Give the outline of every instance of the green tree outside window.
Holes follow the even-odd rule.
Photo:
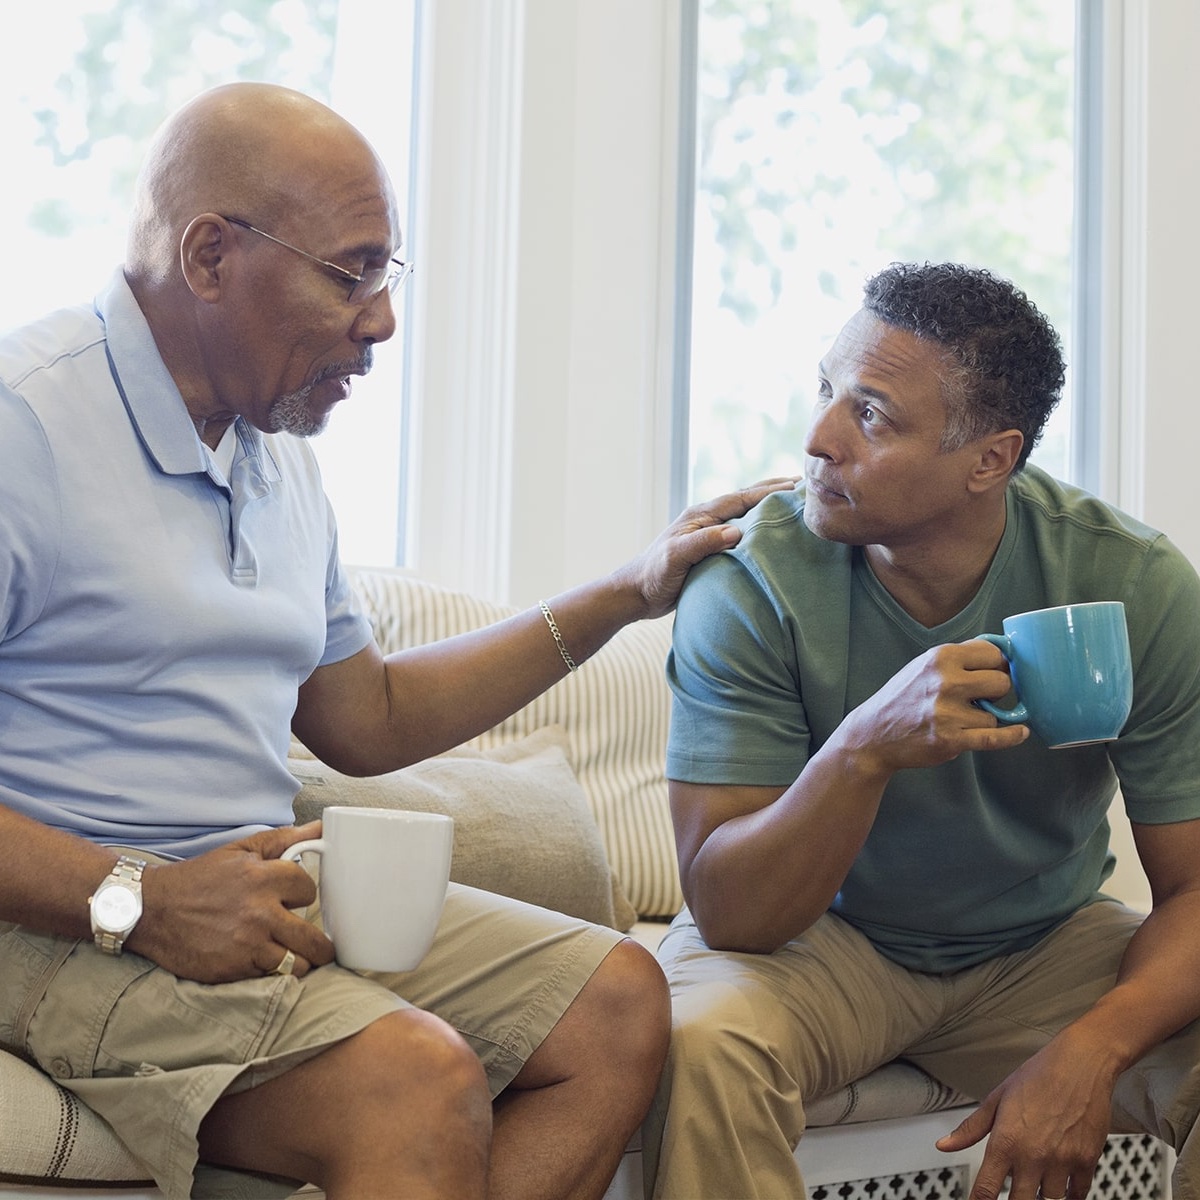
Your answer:
[[[1067,339],[1070,325],[1073,162],[1073,5],[1054,0],[701,0],[692,381],[692,493],[706,496],[746,480],[800,470],[817,361],[857,302],[863,280],[891,260],[961,259],[1016,279]],[[1037,453],[1048,468],[1063,473],[1066,460],[1066,420],[1057,418]]]

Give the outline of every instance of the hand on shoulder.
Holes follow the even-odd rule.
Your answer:
[[[640,596],[645,606],[644,617],[660,617],[673,609],[690,569],[704,558],[730,548],[740,540],[741,530],[727,523],[746,514],[772,492],[794,489],[798,480],[792,478],[775,478],[688,507],[656,538],[644,552],[619,571]]]

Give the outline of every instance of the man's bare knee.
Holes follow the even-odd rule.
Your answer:
[[[425,1011],[406,1009],[377,1020],[346,1043],[360,1101],[366,1105],[380,1104],[394,1112],[395,1104],[430,1106],[441,1102],[460,1110],[464,1098],[474,1093],[486,1099],[488,1088],[486,1075],[476,1055],[460,1035],[442,1020]]]
[[[646,1114],[665,1060],[670,1030],[668,985],[657,963],[640,945],[626,940],[612,949],[497,1103],[492,1184],[496,1195],[601,1195],[616,1169],[629,1139]]]
[[[361,1031],[262,1086],[221,1099],[201,1127],[201,1154],[206,1160],[234,1167],[277,1173],[329,1186],[362,1172],[437,1178],[448,1164],[469,1171],[474,1158],[477,1177],[484,1178],[491,1133],[491,1107],[485,1072],[471,1049],[453,1029],[429,1013],[403,1009],[376,1020]]]
[[[571,1066],[587,1063],[590,1069],[609,1070],[627,1080],[633,1076],[646,1076],[654,1086],[666,1054],[670,1031],[670,995],[664,975],[652,955],[636,942],[625,940],[613,948],[588,981],[528,1065],[534,1069],[545,1068],[554,1076],[563,1067],[563,1074],[571,1074]]]
[[[659,964],[643,946],[630,939],[615,946],[588,984],[597,986],[596,1005],[607,1019],[606,1024],[628,1047],[633,1056],[642,1060],[657,1073],[665,1057],[670,1033],[670,996],[668,984]]]

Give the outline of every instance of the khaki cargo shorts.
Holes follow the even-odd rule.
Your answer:
[[[197,1166],[197,1133],[202,1119],[222,1093],[247,1089],[271,1079],[394,1010],[412,1005],[436,1013],[459,1031],[481,1057],[494,1096],[509,1084],[622,935],[560,914],[451,883],[435,945],[417,970],[397,975],[360,975],[333,965],[314,970],[303,978],[272,976],[213,986],[182,980],[135,955],[107,956],[88,942],[41,936],[0,923],[0,1042],[27,1056],[102,1115],[170,1196],[278,1196],[288,1196],[295,1185],[261,1176]]]

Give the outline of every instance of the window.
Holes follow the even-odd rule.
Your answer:
[[[391,562],[391,534],[379,532],[360,550],[359,526],[393,522],[397,500],[384,475],[403,473],[410,500],[403,561],[436,582],[521,604],[609,570],[642,548],[686,501],[689,483],[687,377],[691,368],[696,413],[708,381],[691,361],[689,304],[720,316],[720,266],[701,279],[702,255],[722,261],[711,227],[696,251],[696,297],[677,275],[695,240],[679,223],[680,152],[679,105],[694,109],[698,88],[679,84],[697,58],[681,51],[680,23],[693,22],[703,0],[436,1],[337,0],[331,99],[376,142],[396,182],[418,271],[406,289],[405,334],[379,353],[376,370],[315,443],[339,517],[349,560]],[[1027,71],[1059,88],[1061,127],[1070,129],[1071,73],[1092,101],[1080,103],[1074,143],[1083,149],[1075,226],[1088,228],[1087,284],[1053,306],[1029,268],[1010,268],[1071,340],[1067,345],[1084,437],[1057,435],[1070,448],[1070,476],[1164,530],[1200,562],[1189,439],[1178,434],[1194,371],[1177,316],[1188,311],[1198,158],[1182,153],[1200,19],[1195,0],[1043,0],[905,4],[881,0],[870,11],[904,27],[992,29],[1013,11],[1018,50],[970,58],[969,96],[988,88],[984,116],[1009,106],[1008,143],[988,150],[985,165],[1033,180],[1071,170],[1070,142],[1026,165]],[[82,238],[35,237],[26,215],[34,197],[57,196],[31,114],[61,87],[79,87],[84,15],[113,9],[114,0],[66,1],[31,10],[0,84],[11,271],[0,323],[22,320],[66,299],[86,298],[123,251],[125,192],[115,191],[121,230],[101,248],[96,212],[107,204],[109,166],[85,180]],[[138,0],[134,11],[179,24],[184,48],[155,64],[139,41],[132,71],[106,86],[131,88],[150,120],[200,87],[196,6],[179,0]],[[408,64],[414,8],[423,7],[419,210],[408,192]],[[1064,267],[1072,232],[1021,209],[1019,219],[989,231],[994,244],[1015,223],[1019,244]],[[299,34],[295,12],[313,12],[312,1],[226,0],[218,9]],[[806,0],[794,7],[879,38],[862,0]],[[714,357],[758,369],[748,334],[722,326]],[[821,338],[788,329],[815,344],[788,353],[800,387],[811,385]],[[876,260],[866,253],[841,306],[826,299],[832,336]],[[389,420],[399,429],[411,358],[415,401],[400,468]],[[1081,42],[1096,51],[1092,84],[1086,55],[1063,60],[1051,43],[1070,53],[1072,8],[1079,12]],[[911,227],[944,234],[935,199],[904,213]],[[793,154],[774,171],[824,178],[830,164]],[[725,5],[730,20],[783,8],[760,0]],[[748,442],[752,420],[737,410],[724,418],[732,437]],[[328,461],[338,438],[350,446],[345,482]],[[824,275],[810,262],[800,285],[819,301]],[[294,72],[302,53],[273,52],[269,63]],[[904,101],[940,98],[918,78]],[[873,67],[883,50],[868,38],[858,56]],[[111,143],[140,136],[128,122]],[[953,145],[972,152],[974,132]]]
[[[23,19],[19,53],[11,54],[0,80],[0,149],[9,183],[0,202],[9,234],[6,250],[10,286],[0,294],[0,328],[27,322],[56,307],[90,300],[122,259],[134,181],[148,142],[163,117],[206,87],[238,79],[261,79],[294,87],[331,104],[361,128],[387,164],[406,212],[416,0],[395,0],[383,10],[368,0],[238,0],[209,11],[179,0],[63,0]],[[343,558],[351,562],[391,564],[398,560],[400,440],[404,411],[404,355],[398,345],[378,355],[372,376],[356,382],[354,394],[314,445],[339,522]],[[406,314],[400,293],[396,343],[403,342]],[[378,64],[380,45],[389,46],[384,73],[363,63]]]
[[[864,279],[892,260],[963,260],[1007,276],[1024,289],[1058,329],[1071,358],[1074,153],[1075,7],[1060,0],[962,0],[924,4],[896,0],[700,0],[697,41],[696,182],[690,337],[688,493],[695,499],[768,475],[799,473],[817,363],[859,300]],[[1060,477],[1072,475],[1069,377],[1066,394],[1035,453],[1035,460]]]

